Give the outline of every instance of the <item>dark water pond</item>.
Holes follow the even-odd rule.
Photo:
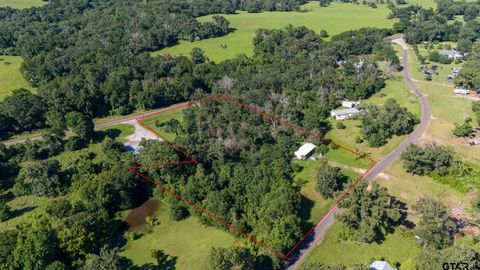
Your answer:
[[[130,212],[124,220],[129,226],[129,231],[132,231],[137,229],[143,226],[146,222],[146,218],[149,216],[153,216],[155,212],[159,209],[161,203],[160,200],[155,199],[151,199],[146,202],[140,206],[130,211]]]

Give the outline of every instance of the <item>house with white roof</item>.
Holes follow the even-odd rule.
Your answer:
[[[305,143],[296,151],[294,153],[297,158],[301,160],[303,160],[309,157],[313,152],[317,146],[311,143]]]
[[[449,58],[458,59],[463,57],[463,55],[459,52],[455,50],[440,50],[438,51],[440,55],[447,56]]]
[[[351,118],[355,117],[359,115],[361,111],[356,108],[351,108],[347,109],[333,110],[331,111],[331,115],[334,119],[338,120],[342,120]]]
[[[470,94],[470,91],[466,89],[454,89],[454,91],[452,91],[456,94],[459,94],[466,95]]]
[[[395,270],[395,269],[391,267],[388,263],[389,262],[383,261],[375,261],[370,265],[370,269],[373,270]]]

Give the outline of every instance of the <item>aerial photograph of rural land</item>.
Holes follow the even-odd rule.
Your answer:
[[[480,0],[0,0],[0,270],[438,270],[480,270]]]

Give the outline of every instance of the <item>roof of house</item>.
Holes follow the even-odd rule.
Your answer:
[[[371,269],[380,270],[395,270],[387,263],[389,262],[383,261],[374,261],[370,266]]]
[[[306,143],[304,144],[294,153],[298,156],[306,156],[316,148],[316,145],[315,145],[311,143]]]
[[[338,116],[342,115],[357,114],[360,112],[357,108],[350,108],[348,109],[334,110],[331,112]]]
[[[438,50],[439,54],[444,55],[446,55],[450,57],[453,57],[457,55],[461,55],[460,54],[458,51],[454,50],[439,50],[439,52]]]

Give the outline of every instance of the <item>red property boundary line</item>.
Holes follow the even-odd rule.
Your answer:
[[[175,106],[137,118],[136,121],[144,127],[159,137],[173,148],[179,151],[189,158],[188,160],[179,162],[169,162],[161,164],[155,164],[144,166],[133,166],[128,168],[128,170],[138,175],[157,186],[166,192],[189,205],[196,210],[204,213],[210,217],[258,245],[270,251],[278,256],[283,260],[287,260],[290,256],[316,228],[338,205],[364,177],[377,162],[371,158],[312,133],[304,129],[270,115],[265,112],[239,102],[222,94],[218,94],[194,101]],[[178,194],[138,171],[138,169],[145,169],[155,167],[163,167],[172,165],[191,164],[198,164],[197,159],[182,149],[149,126],[142,120],[160,114],[186,107],[196,105],[209,100],[224,100],[255,113],[259,114],[276,122],[280,123],[297,131],[307,134],[324,142],[330,144],[347,151],[359,157],[370,161],[371,165],[367,169],[337,200],[329,209],[308,232],[304,234],[288,253],[284,254],[266,245],[252,236],[243,232],[223,219],[217,216],[203,208],[184,198]]]

